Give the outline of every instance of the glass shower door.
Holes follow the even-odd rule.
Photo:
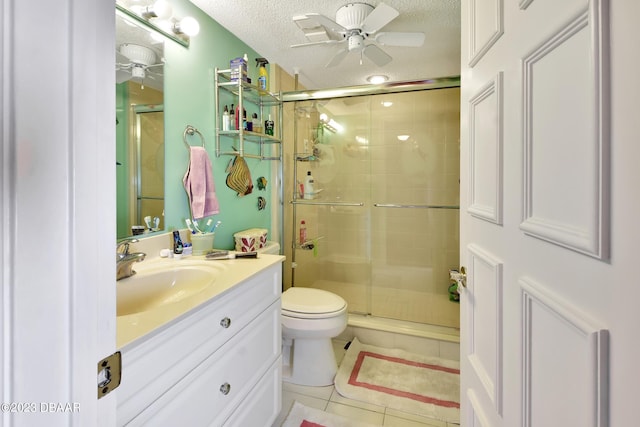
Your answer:
[[[321,103],[313,102],[299,102],[296,106],[296,151],[294,158],[295,187],[293,193],[294,228],[293,232],[295,243],[292,256],[294,269],[292,280],[295,286],[314,287],[332,292],[346,299],[351,313],[370,313],[370,290],[371,274],[370,263],[371,227],[369,206],[370,202],[370,160],[368,147],[369,117],[368,102],[366,98],[352,99],[335,99]],[[309,171],[314,179],[314,193],[309,199],[303,196],[304,179]],[[305,221],[307,238],[301,241],[299,232],[301,221]]]
[[[342,296],[349,305],[349,311],[398,320],[459,328],[459,306],[449,295],[449,270],[459,267],[459,238],[458,234],[459,196],[459,87],[397,93],[338,98],[321,102],[297,102],[294,165],[293,226],[292,285],[324,289]],[[316,194],[310,199],[304,199],[300,187],[308,170],[314,178]],[[300,242],[299,231],[302,219],[306,226],[307,238]]]
[[[459,89],[453,88],[386,95],[376,95],[372,101],[372,137],[370,144],[372,163],[371,177],[372,205],[372,287],[371,314],[375,316],[442,326],[459,327],[459,306],[449,298],[449,270],[459,267],[458,209],[459,201]]]

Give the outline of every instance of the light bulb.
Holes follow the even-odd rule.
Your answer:
[[[372,75],[367,78],[367,81],[372,84],[378,84],[386,82],[388,79],[388,77],[384,75]]]
[[[157,0],[153,5],[153,10],[157,18],[162,19],[168,19],[172,14],[172,8],[168,1],[164,0]]]
[[[198,21],[192,17],[188,16],[181,19],[176,25],[176,29],[175,29],[177,33],[183,33],[191,37],[195,36],[199,33],[200,27]]]

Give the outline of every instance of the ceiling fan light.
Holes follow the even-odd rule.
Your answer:
[[[151,49],[146,47],[134,44],[126,43],[121,45],[119,50],[121,54],[128,58],[131,62],[135,64],[139,64],[147,66],[154,64],[156,61],[156,56],[155,52]]]
[[[367,81],[372,84],[380,84],[385,82],[388,81],[388,76],[384,75],[372,75],[368,77],[367,76]]]

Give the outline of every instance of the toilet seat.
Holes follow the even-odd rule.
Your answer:
[[[318,289],[299,287],[293,287],[286,290],[282,295],[282,315],[297,318],[326,318],[341,315],[346,309],[347,304],[345,300],[339,296],[330,292]]]

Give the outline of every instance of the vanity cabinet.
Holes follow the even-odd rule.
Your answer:
[[[144,336],[121,349],[123,377],[118,393],[117,425],[139,426],[143,425],[230,426],[271,426],[281,409],[281,327],[280,320],[281,262],[267,268],[156,331]]]
[[[280,147],[283,133],[282,124],[282,103],[280,96],[261,89],[254,85],[241,80],[231,80],[231,69],[222,70],[215,68],[215,87],[216,143],[216,156],[225,155],[233,155],[264,160],[281,160]],[[247,112],[247,120],[251,121],[251,114],[256,112],[260,126],[259,131],[243,129],[242,124],[242,117],[240,117],[238,129],[228,130],[222,128],[224,106],[232,104],[238,107],[241,115],[244,108]],[[274,123],[274,135],[268,135],[265,131],[265,121],[271,117]],[[254,153],[246,151],[247,143],[258,146],[260,152]],[[223,99],[222,93],[226,93],[230,95]],[[267,150],[267,146],[276,147],[271,150]]]

